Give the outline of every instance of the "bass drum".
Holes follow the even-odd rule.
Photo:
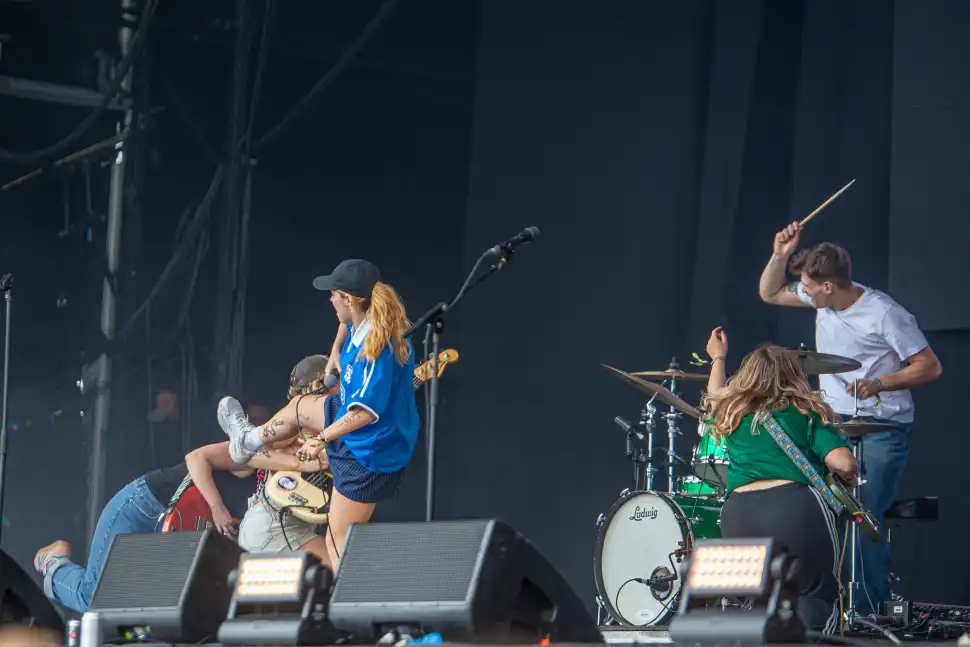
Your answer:
[[[719,522],[721,503],[713,498],[672,495],[654,491],[628,491],[623,493],[605,517],[601,517],[594,562],[595,583],[603,605],[615,621],[625,626],[649,626],[666,624],[677,611],[677,602],[682,585],[681,572],[682,562],[689,554],[696,540],[720,538]],[[677,575],[673,581],[650,586],[633,581],[633,579]]]

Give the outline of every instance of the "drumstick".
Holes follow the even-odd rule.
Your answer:
[[[853,179],[841,189],[830,197],[800,222],[800,226],[803,227],[816,215],[837,198],[855,182],[855,179]]]

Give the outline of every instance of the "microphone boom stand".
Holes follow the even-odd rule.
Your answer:
[[[436,430],[438,403],[438,384],[440,336],[444,329],[444,314],[452,309],[465,294],[494,274],[502,270],[513,257],[513,250],[507,246],[492,248],[479,258],[458,294],[451,302],[440,302],[417,320],[401,336],[408,339],[417,329],[425,327],[431,338],[431,353],[428,352],[428,335],[425,336],[424,347],[425,354],[433,361],[430,381],[426,417],[427,439],[427,469],[425,521],[433,521],[434,510]],[[500,259],[477,278],[473,278],[484,260],[497,254]]]
[[[6,476],[6,460],[8,440],[7,427],[8,413],[9,367],[11,347],[11,307],[13,276],[9,273],[0,277],[0,289],[3,293],[5,304],[5,321],[2,398],[2,412],[0,412],[0,545],[2,545],[3,514]]]

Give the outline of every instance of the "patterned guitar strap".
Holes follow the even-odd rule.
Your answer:
[[[753,424],[760,425],[766,430],[785,453],[807,478],[812,486],[822,497],[836,515],[841,514],[845,506],[838,500],[825,482],[801,451],[794,443],[772,415],[764,411],[759,411],[755,416]]]

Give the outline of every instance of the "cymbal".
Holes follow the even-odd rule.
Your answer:
[[[651,396],[655,396],[661,401],[672,407],[678,411],[699,420],[699,414],[697,408],[692,406],[666,388],[661,385],[646,381],[631,374],[601,363],[602,367],[612,374],[634,387],[646,393]]]
[[[651,380],[665,380],[706,381],[710,378],[707,374],[695,373],[687,373],[677,369],[671,369],[670,368],[660,371],[643,371],[630,373],[630,375]]]
[[[809,375],[832,374],[856,370],[862,367],[861,363],[853,359],[841,356],[805,350],[791,350],[787,352],[794,355],[801,365],[804,372]]]
[[[842,435],[853,437],[860,437],[871,433],[875,433],[896,430],[900,427],[896,425],[856,419],[851,419],[837,425]]]

